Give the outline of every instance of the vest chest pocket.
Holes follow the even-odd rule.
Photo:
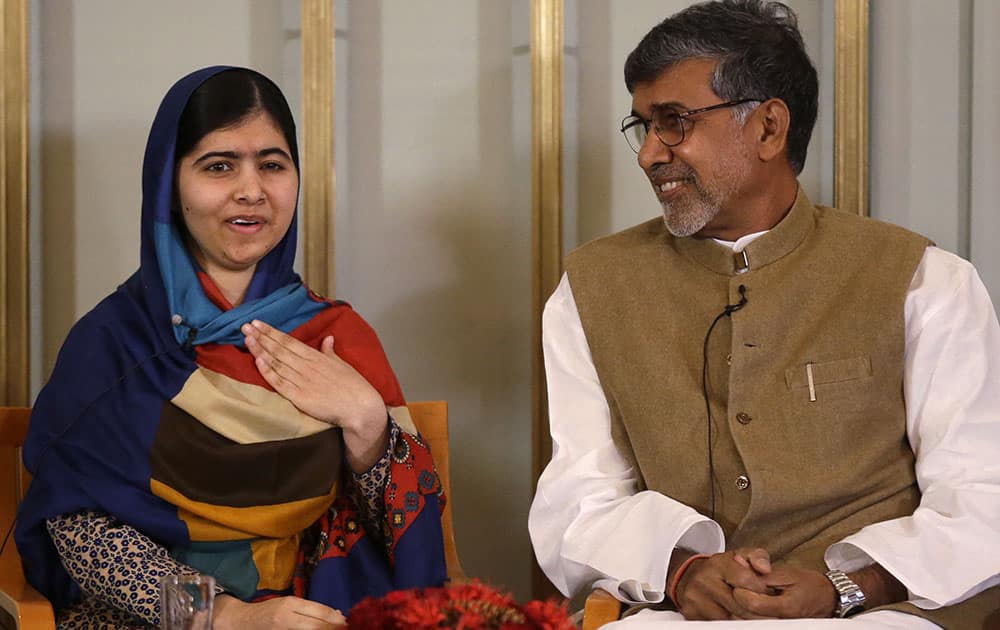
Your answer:
[[[853,381],[870,378],[873,374],[870,356],[859,356],[851,358],[829,361],[801,364],[787,369],[785,373],[785,381],[789,390],[804,389],[808,391],[809,400],[813,401],[817,400],[817,388],[821,385]]]

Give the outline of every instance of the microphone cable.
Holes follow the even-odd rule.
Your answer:
[[[703,343],[702,390],[706,410],[707,426],[708,476],[709,480],[711,501],[711,509],[710,518],[715,519],[716,509],[714,463],[713,457],[712,418],[708,389],[708,347],[711,334],[718,323],[724,317],[728,317],[745,307],[748,302],[745,285],[741,284],[738,288],[740,298],[737,304],[727,304],[723,310],[716,316],[705,335]]]

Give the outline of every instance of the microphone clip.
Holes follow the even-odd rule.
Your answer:
[[[725,307],[724,312],[725,315],[729,316],[733,313],[742,309],[748,302],[746,295],[746,286],[742,284],[737,288],[740,295],[738,303],[734,304],[730,304]]]

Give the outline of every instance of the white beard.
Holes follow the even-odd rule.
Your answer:
[[[695,190],[687,190],[675,200],[661,202],[665,226],[670,233],[677,237],[686,237],[698,233],[716,217],[724,204],[735,196],[749,178],[750,168],[749,153],[739,134],[739,130],[735,130],[729,142],[730,150],[719,156],[716,174],[724,174],[724,177],[717,177],[711,186],[703,186],[700,180],[693,172],[689,184]]]

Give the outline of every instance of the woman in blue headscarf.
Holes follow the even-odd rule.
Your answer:
[[[60,627],[146,627],[160,623],[159,580],[170,573],[214,575],[219,588],[214,614],[215,628],[330,628],[344,624],[343,612],[363,597],[394,589],[442,584],[445,576],[440,524],[441,488],[428,450],[412,426],[401,390],[373,331],[348,305],[312,294],[294,272],[299,166],[293,119],[283,95],[270,80],[251,70],[212,66],[184,77],[168,91],[153,122],[144,158],[140,269],[74,326],[34,407],[24,460],[34,478],[19,512],[16,538],[29,581],[54,603]]]

